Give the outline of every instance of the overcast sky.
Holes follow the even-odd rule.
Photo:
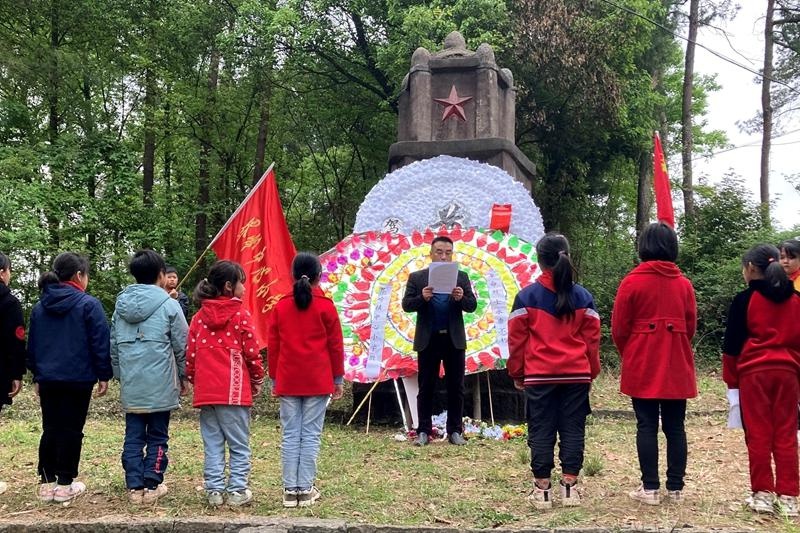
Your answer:
[[[695,175],[706,175],[713,183],[732,170],[744,178],[754,201],[759,202],[760,134],[749,135],[740,131],[736,123],[752,118],[760,111],[761,86],[754,74],[720,59],[697,46],[695,69],[697,73],[709,74],[716,73],[721,90],[710,95],[708,122],[710,128],[726,131],[731,144],[739,148],[695,161],[693,166]],[[726,29],[727,39],[720,32],[705,28],[701,29],[697,41],[705,46],[758,71],[763,65],[765,2],[753,0],[740,0],[741,8],[734,20],[717,24]],[[782,228],[787,229],[800,224],[800,193],[787,181],[787,176],[800,172],[797,154],[800,149],[800,131],[774,138],[771,154],[770,193],[773,203],[772,217]],[[774,136],[800,128],[800,119],[795,119],[790,123],[785,123],[780,132],[773,132]],[[670,160],[670,168],[675,176],[680,176],[680,158]]]

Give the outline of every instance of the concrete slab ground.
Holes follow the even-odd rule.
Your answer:
[[[465,529],[407,526],[378,526],[366,524],[351,524],[341,520],[322,519],[255,517],[244,517],[240,519],[179,519],[100,521],[43,522],[39,523],[0,521],[0,533],[270,533],[485,533],[490,531],[494,533],[662,533],[675,532],[675,529],[651,527],[637,528],[551,528],[473,530]],[[680,533],[752,533],[755,529],[727,528],[680,528]]]

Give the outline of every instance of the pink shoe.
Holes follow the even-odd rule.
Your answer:
[[[84,483],[75,480],[71,485],[57,485],[53,494],[53,501],[61,503],[73,500],[82,494],[86,491],[86,487]]]
[[[54,492],[56,487],[56,483],[42,483],[39,487],[38,495],[38,499],[43,502],[52,502],[54,498]]]

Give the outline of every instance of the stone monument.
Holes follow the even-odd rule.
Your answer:
[[[476,51],[467,50],[463,35],[454,31],[445,38],[443,50],[432,54],[424,48],[417,48],[412,57],[410,70],[404,79],[399,99],[398,140],[389,149],[389,166],[391,171],[415,161],[431,158],[440,155],[449,155],[484,162],[500,168],[525,185],[529,192],[536,168],[515,144],[515,89],[511,70],[497,66],[492,48],[487,44],[481,44]]]

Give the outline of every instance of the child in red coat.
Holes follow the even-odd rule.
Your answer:
[[[678,254],[677,234],[665,223],[652,223],[642,232],[638,245],[641,263],[622,280],[616,295],[612,313],[612,336],[621,358],[621,392],[631,397],[637,421],[637,446],[642,485],[628,495],[633,499],[649,505],[659,505],[658,439],[659,418],[667,441],[667,497],[675,503],[681,500],[688,454],[685,427],[686,400],[697,395],[694,356],[691,344],[696,328],[697,315],[694,288],[675,264]]]
[[[798,423],[798,398],[800,394],[800,329],[796,326],[800,313],[800,295],[794,291],[793,285],[780,264],[778,248],[763,244],[750,249],[743,258],[743,276],[749,287],[735,296],[729,311],[723,347],[723,378],[729,389],[740,389],[740,406],[748,453],[752,496],[746,500],[747,505],[756,512],[772,513],[776,505],[787,516],[798,516],[798,495],[800,491],[800,475],[798,471],[798,445],[795,433]],[[772,468],[773,459],[775,464],[774,476]]]
[[[273,383],[272,394],[280,399],[280,415],[283,435],[281,450],[284,493],[283,507],[312,506],[322,494],[314,485],[316,466],[325,414],[329,399],[340,399],[343,389],[344,361],[343,336],[337,311],[332,301],[326,297],[319,287],[321,267],[318,257],[309,253],[300,253],[293,259],[292,270],[294,281],[293,294],[280,300],[274,309],[270,325],[268,347],[269,374]]]
[[[206,278],[198,284],[194,296],[201,306],[190,325],[187,351],[186,376],[194,386],[193,406],[200,408],[200,426],[204,447],[204,478],[209,505],[218,506],[223,503],[223,493],[227,493],[227,505],[240,506],[252,500],[252,493],[248,487],[250,464],[249,430],[252,401],[261,391],[264,373],[252,319],[248,311],[242,308],[245,274],[239,263],[218,260],[211,268]],[[229,450],[229,478],[226,485],[224,474],[226,442]]]

